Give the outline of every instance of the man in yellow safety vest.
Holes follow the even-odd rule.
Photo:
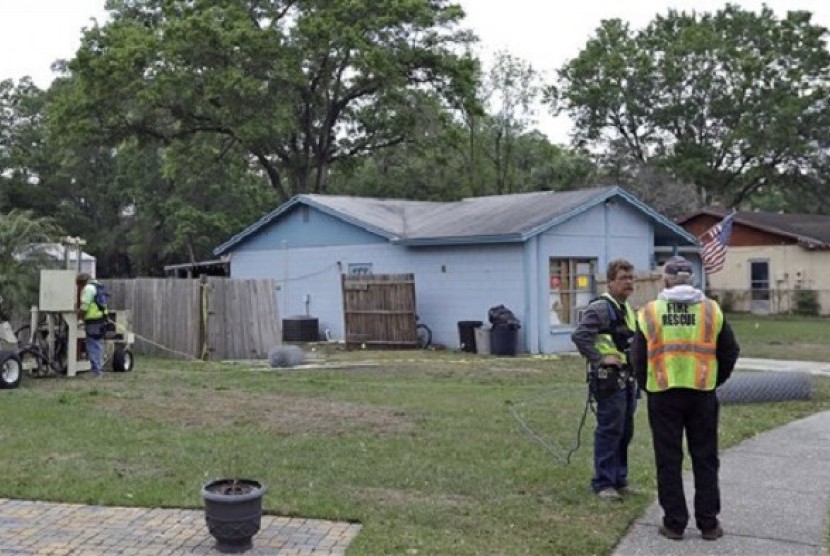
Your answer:
[[[76,284],[81,290],[78,311],[78,317],[83,320],[85,331],[85,345],[88,359],[90,363],[92,376],[99,378],[103,376],[103,366],[104,348],[103,339],[106,330],[107,312],[106,306],[100,306],[96,299],[97,286],[98,282],[86,273],[79,273],[76,278]]]
[[[632,264],[623,259],[609,261],[607,269],[608,291],[589,304],[571,338],[580,353],[588,359],[589,373],[589,393],[596,405],[596,426],[594,436],[594,472],[591,482],[591,489],[601,498],[607,500],[621,500],[621,494],[632,491],[628,484],[628,448],[633,436],[633,419],[637,403],[637,389],[628,359],[629,344],[636,328],[636,315],[626,300],[633,292],[634,277]]]
[[[689,520],[682,479],[683,437],[685,433],[692,464],[695,485],[694,508],[696,524],[704,540],[715,540],[724,534],[717,517],[720,512],[718,437],[719,405],[715,390],[729,378],[739,355],[740,349],[733,332],[717,303],[692,286],[694,271],[692,264],[683,257],[675,256],[666,261],[663,271],[664,288],[656,300],[648,303],[638,313],[638,329],[632,342],[631,355],[632,367],[640,385],[647,393],[648,416],[652,434],[657,474],[658,501],[664,513],[663,522],[657,532],[671,540],[681,540]]]

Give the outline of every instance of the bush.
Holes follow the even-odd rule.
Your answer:
[[[802,289],[796,289],[793,293],[793,297],[794,313],[800,315],[818,316],[820,313],[821,306],[818,300],[818,292],[814,290]]]
[[[720,305],[724,312],[733,312],[735,305],[735,296],[733,292],[729,291],[724,291]]]

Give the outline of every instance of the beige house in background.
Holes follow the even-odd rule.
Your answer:
[[[818,313],[830,316],[830,215],[783,214],[768,212],[736,212],[723,270],[707,277],[706,290],[729,310],[761,314],[794,312],[812,299],[818,300]],[[718,209],[704,209],[677,221],[681,226],[698,237],[726,216],[726,211]]]

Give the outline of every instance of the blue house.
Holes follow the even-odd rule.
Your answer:
[[[282,316],[309,315],[316,318],[331,339],[343,339],[344,325],[341,274],[415,274],[417,314],[433,331],[433,341],[456,349],[459,345],[458,321],[487,320],[489,307],[505,305],[522,323],[517,342],[519,352],[548,353],[574,350],[569,338],[581,310],[598,292],[595,278],[603,276],[608,260],[621,257],[633,262],[638,272],[650,272],[665,258],[680,251],[697,261],[698,242],[695,237],[618,186],[563,192],[542,192],[470,198],[454,202],[431,202],[321,195],[297,195],[215,249],[214,255],[228,257],[233,278],[271,278],[278,284],[277,303]]]

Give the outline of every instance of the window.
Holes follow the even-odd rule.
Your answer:
[[[595,281],[596,259],[580,258],[550,258],[549,267],[549,286],[550,292],[549,299],[550,325],[572,325],[578,322],[579,312],[595,297],[596,287]]]
[[[770,297],[770,281],[769,262],[765,260],[763,261],[750,261],[751,296],[753,301],[769,301]]]

